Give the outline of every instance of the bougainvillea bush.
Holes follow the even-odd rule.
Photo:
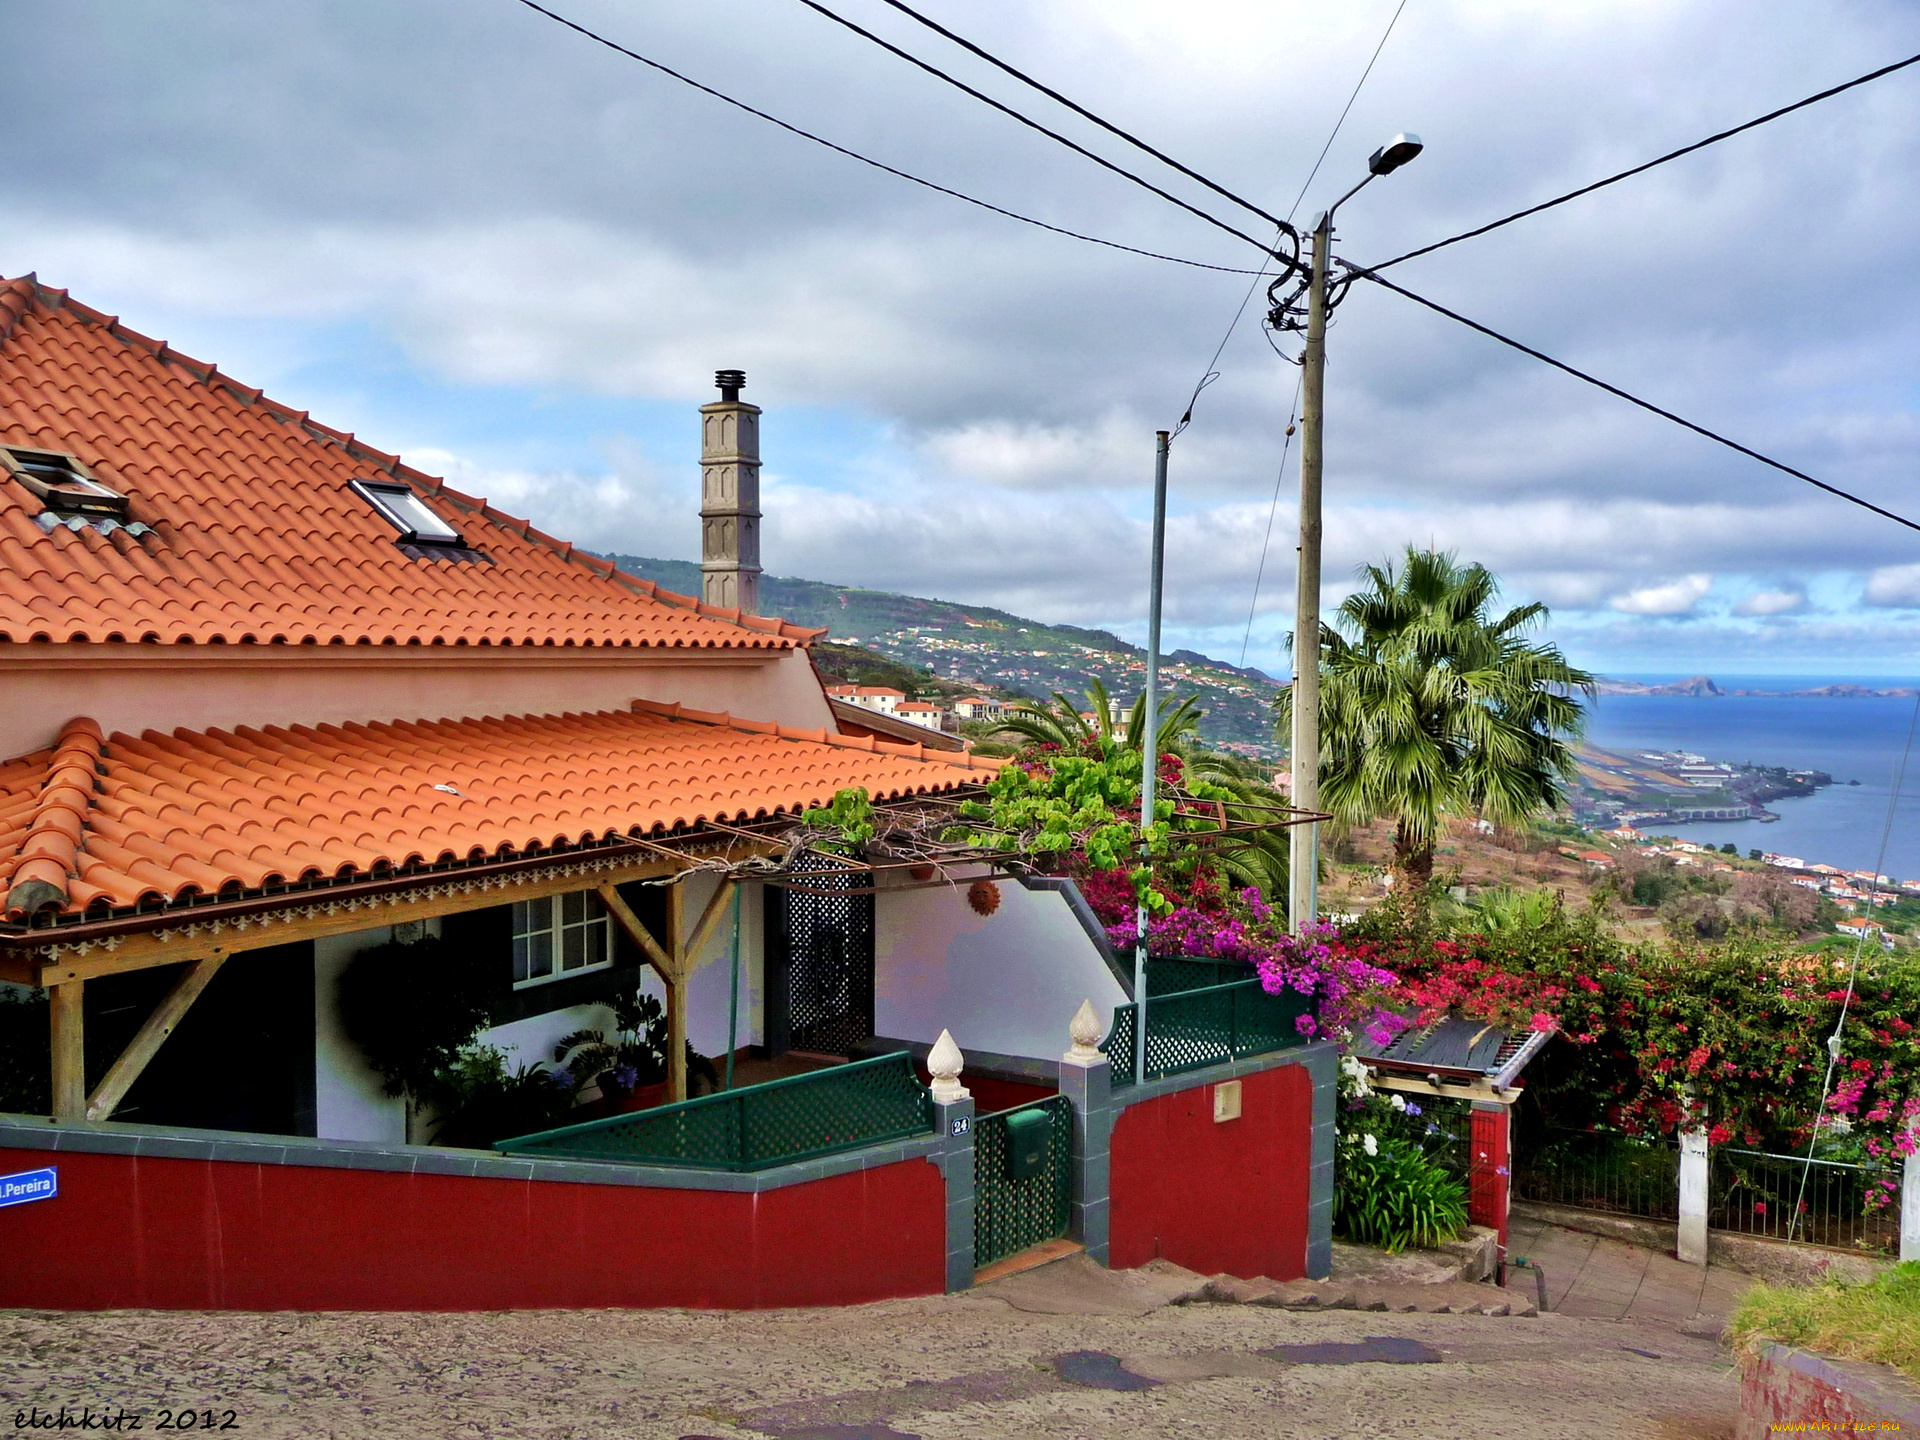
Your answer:
[[[1786,941],[1744,936],[1720,944],[1628,943],[1610,934],[1599,912],[1552,909],[1536,923],[1446,934],[1384,906],[1351,929],[1346,943],[1401,981],[1399,991],[1416,1021],[1448,1010],[1502,1025],[1556,1030],[1562,1038],[1529,1068],[1527,1101],[1563,1124],[1602,1124],[1632,1133],[1666,1133],[1699,1124],[1714,1143],[1800,1151],[1812,1140],[1836,1158],[1896,1159],[1914,1151],[1920,1114],[1920,963],[1899,954],[1810,951]],[[1841,1038],[1824,1112],[1820,1100],[1836,1025]]]

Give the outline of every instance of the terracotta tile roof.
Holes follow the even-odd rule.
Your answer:
[[[824,633],[697,602],[628,575],[310,418],[29,278],[0,281],[0,444],[72,453],[109,486],[131,497],[128,519],[154,527],[152,536],[80,524],[43,529],[41,501],[12,479],[0,475],[0,640],[215,642],[431,645],[566,645],[786,649]],[[348,486],[351,480],[404,481],[489,562],[414,557],[399,547],[396,530]]]
[[[98,915],[206,896],[247,894],[301,881],[362,879],[404,867],[505,859],[684,827],[791,813],[829,801],[840,788],[864,786],[876,799],[946,790],[988,779],[995,763],[925,748],[637,702],[632,710],[501,719],[114,735],[104,740],[90,719],[68,721],[55,747],[0,765],[0,888],[8,921],[48,909]]]

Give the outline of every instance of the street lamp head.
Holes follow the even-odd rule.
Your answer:
[[[1368,162],[1369,174],[1376,176],[1389,174],[1415,158],[1423,149],[1423,143],[1417,135],[1402,133],[1374,152]]]

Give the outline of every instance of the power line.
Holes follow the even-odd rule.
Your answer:
[[[1252,595],[1239,664],[1245,666],[1254,621],[1277,508],[1286,473],[1286,463],[1292,438],[1295,432],[1300,388],[1304,374],[1297,380],[1294,401],[1291,407],[1283,441],[1283,451],[1279,464]]]
[[[1289,221],[1297,211],[1339,133],[1352,107],[1391,35],[1408,0],[1401,0],[1331,131],[1328,139],[1288,213]]]
[[[1367,269],[1336,261],[1349,271],[1351,278],[1364,278],[1531,357],[1735,451],[1908,528],[1920,532],[1920,524],[1812,476],[1628,392],[1412,292]]]
[[[1420,248],[1368,268],[1377,271],[1481,235],[1606,187],[1794,112],[1920,62],[1920,53],[1768,113],[1624,171],[1490,223]]]
[[[1188,167],[1129,132],[1080,105],[1061,93],[899,0],[882,1],[924,26],[1107,131],[1234,203],[1271,222],[1284,233],[1292,233],[1291,225]]]
[[[531,0],[517,0],[527,8],[627,58],[647,66],[713,98],[804,139],[887,174],[1013,220],[1061,236],[1147,258],[1215,272],[1258,276],[1266,272],[1207,263],[1147,250],[1064,228],[983,200],[881,162],[779,118],[698,81],[658,61],[652,59]]]
[[[1066,136],[985,93],[841,15],[816,0],[799,0],[799,3],[940,80],[1116,174],[1211,225],[1250,244],[1293,269],[1298,263],[1276,253],[1259,239],[1163,189],[1135,173],[1095,153]],[[1267,212],[1208,181],[1203,183],[1264,218],[1273,219]],[[1291,234],[1291,227],[1276,220],[1283,230]],[[1188,175],[1195,173],[1171,163]]]

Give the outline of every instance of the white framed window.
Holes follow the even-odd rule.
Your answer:
[[[406,484],[355,480],[352,487],[372,504],[380,514],[399,530],[403,540],[429,544],[460,545],[463,538]]]
[[[578,892],[512,904],[512,958],[514,987],[520,988],[610,966],[614,960],[610,919],[598,897],[590,892]]]

